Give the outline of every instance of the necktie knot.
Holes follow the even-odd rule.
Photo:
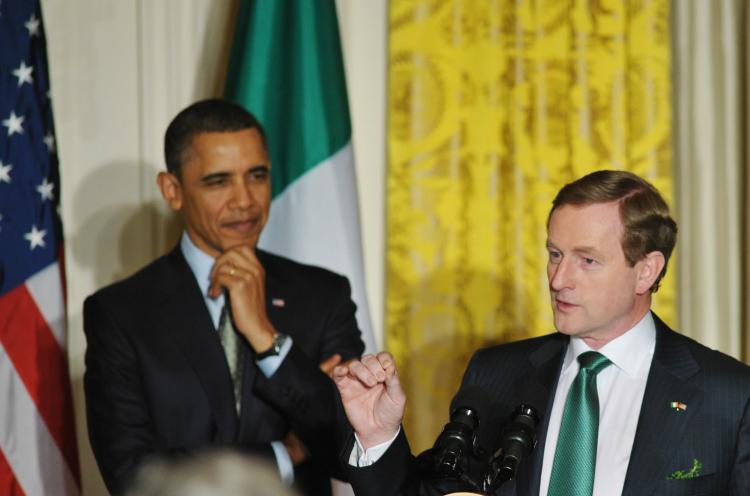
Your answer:
[[[594,351],[587,351],[578,356],[578,361],[582,370],[586,370],[594,375],[596,375],[608,366],[611,365],[611,361],[603,355]]]

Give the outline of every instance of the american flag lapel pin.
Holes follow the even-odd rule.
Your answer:
[[[677,401],[674,401],[670,402],[670,408],[674,409],[676,411],[686,411],[687,407],[687,405],[681,402]]]
[[[285,306],[285,300],[281,298],[273,298],[271,301],[272,306],[282,308]]]

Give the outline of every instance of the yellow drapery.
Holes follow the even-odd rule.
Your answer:
[[[543,334],[553,330],[546,277],[545,223],[551,200],[560,186],[597,168],[629,169],[651,181],[672,203],[669,8],[669,1],[561,0],[514,1],[472,0],[394,0],[390,1],[387,216],[386,347],[395,355],[409,400],[405,422],[414,450],[429,448],[447,417],[447,407],[472,351],[481,346]],[[674,325],[674,264],[655,300],[656,311],[669,323]]]

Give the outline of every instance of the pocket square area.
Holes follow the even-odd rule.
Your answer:
[[[672,473],[666,477],[666,480],[692,479],[700,476],[702,466],[701,462],[697,459],[693,459],[693,463],[692,467],[688,470],[678,470]]]

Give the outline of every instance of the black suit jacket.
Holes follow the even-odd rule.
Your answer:
[[[674,332],[655,316],[657,330],[655,352],[648,378],[622,496],[737,496],[750,494],[750,367]],[[530,380],[543,386],[547,392],[545,415],[538,428],[539,439],[536,450],[520,465],[516,479],[502,486],[496,495],[538,496],[548,419],[546,413],[550,411],[569,338],[561,333],[480,350],[473,356],[461,386],[477,385],[489,393],[501,410],[510,412]],[[429,483],[418,473],[405,436],[401,434],[381,459],[371,467],[359,468],[349,467],[350,478],[357,495],[396,494],[442,494],[441,484]],[[698,477],[680,480],[666,480],[677,470],[689,471],[695,459],[703,466]],[[496,439],[480,439],[480,444],[494,451]],[[686,404],[685,411],[669,407],[673,400]]]
[[[296,482],[307,494],[329,494],[337,455],[330,443],[338,401],[333,382],[317,368],[320,362],[338,352],[344,360],[361,355],[364,348],[356,322],[347,279],[322,269],[304,265],[258,250],[257,255],[266,272],[267,313],[275,329],[294,338],[292,349],[272,378],[266,378],[255,364],[250,347],[245,342],[242,405],[240,418],[235,411],[231,379],[222,347],[196,281],[178,246],[134,275],[94,293],[84,302],[84,328],[87,338],[85,388],[90,441],[106,485],[112,493],[122,493],[145,456],[175,456],[212,447],[231,447],[273,457],[270,441],[282,439],[290,430],[296,433],[311,452],[311,460],[294,469]]]

